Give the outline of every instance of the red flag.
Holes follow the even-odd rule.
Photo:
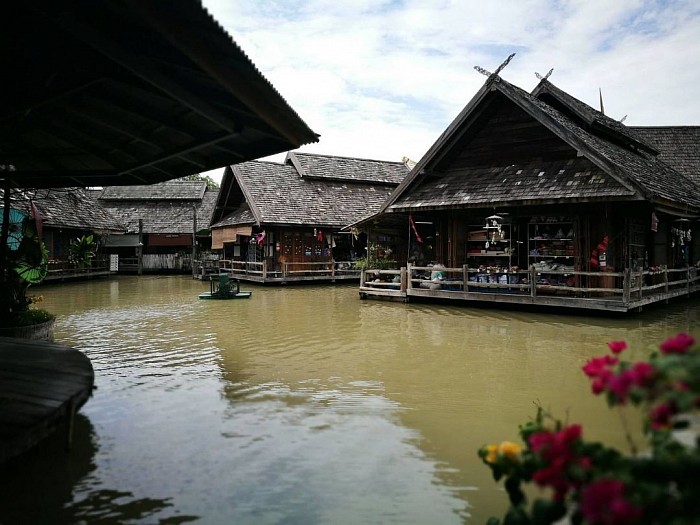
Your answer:
[[[409,219],[411,227],[416,237],[417,242],[422,243],[424,242],[417,231],[415,224],[413,220],[412,215],[409,215]]]

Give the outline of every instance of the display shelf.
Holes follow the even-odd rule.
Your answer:
[[[537,275],[538,284],[548,284],[560,286],[571,286],[573,277],[567,272],[573,273],[575,269],[576,253],[576,247],[574,225],[572,221],[545,221],[543,222],[533,222],[528,225],[528,256],[529,266],[534,268]]]

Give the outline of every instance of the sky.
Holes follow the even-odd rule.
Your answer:
[[[606,114],[629,125],[700,125],[700,1],[694,0],[203,0],[203,4],[312,130],[321,135],[318,143],[300,147],[301,152],[394,161],[407,157],[417,162],[481,87],[487,78],[474,69],[476,65],[493,72],[512,52],[517,54],[500,75],[506,80],[530,92],[538,83],[535,73],[545,74],[553,68],[549,81],[598,110],[600,88]],[[204,173],[220,181],[222,169]],[[284,153],[263,159],[282,162]]]

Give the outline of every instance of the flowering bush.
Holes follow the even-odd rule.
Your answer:
[[[509,442],[481,447],[478,455],[491,468],[496,481],[504,478],[510,506],[503,520],[504,525],[527,524],[550,524],[563,520],[572,524],[606,525],[661,524],[700,524],[700,439],[694,435],[694,442],[683,443],[675,431],[688,427],[700,406],[700,351],[691,335],[682,333],[662,343],[648,361],[629,362],[619,359],[628,346],[623,340],[608,343],[611,353],[588,361],[582,369],[590,380],[593,394],[605,396],[610,407],[633,405],[642,410],[647,447],[640,455],[627,428],[623,428],[630,446],[630,454],[623,454],[616,449],[584,439],[582,426],[575,424],[565,425],[539,407],[534,420],[520,427],[520,433],[524,446]],[[522,488],[527,482],[548,490],[530,505]],[[489,525],[501,524],[498,518],[490,518]]]

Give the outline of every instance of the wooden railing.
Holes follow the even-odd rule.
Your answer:
[[[654,302],[689,293],[700,288],[700,278],[697,267],[678,269],[663,268],[653,271],[628,269],[622,272],[590,272],[569,270],[544,272],[533,266],[526,270],[502,271],[498,272],[468,267],[448,268],[429,266],[414,266],[410,264],[400,270],[369,269],[362,271],[360,285],[362,289],[389,290],[402,293],[459,292],[481,292],[529,295],[533,297],[544,296],[566,296],[584,298],[605,298],[619,301],[625,304]]]
[[[89,264],[82,267],[76,263],[66,260],[52,260],[48,261],[48,266],[47,279],[56,278],[63,278],[71,276],[76,276],[99,272],[108,272],[110,265],[109,257],[97,256],[92,259]]]
[[[219,261],[219,271],[226,272],[236,276],[248,275],[265,279],[282,279],[291,278],[302,279],[306,277],[328,278],[332,279],[339,276],[357,275],[359,271],[355,267],[353,262],[347,261],[307,262],[280,263],[276,269],[270,269],[268,261],[256,262],[239,261],[223,259]]]

